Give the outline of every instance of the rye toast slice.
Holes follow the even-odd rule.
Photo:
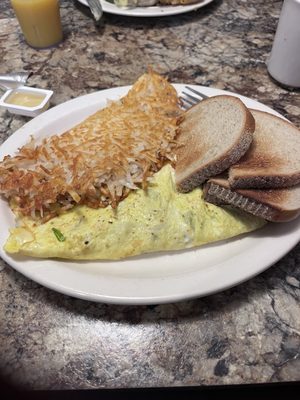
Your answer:
[[[233,189],[231,188],[227,179],[219,178],[212,178],[203,186],[204,195],[204,199],[209,202],[220,206],[223,205],[230,205],[262,218],[268,221],[277,222],[284,222],[292,220],[300,215],[300,184],[293,187],[278,189],[270,189],[266,190],[252,189]]]
[[[300,183],[300,130],[291,123],[281,118],[265,112],[254,110],[250,110],[255,120],[255,129],[253,137],[253,141],[249,149],[239,161],[229,168],[229,183],[231,188],[236,189],[246,189],[248,188],[259,189],[280,188],[293,186]]]
[[[253,134],[255,127],[255,122],[253,116],[241,100],[233,96],[222,95],[211,97],[202,101],[188,110],[185,114],[183,122],[180,125],[177,150],[176,155],[177,160],[175,168],[176,183],[179,191],[184,192],[190,191],[201,184],[209,178],[215,176],[224,171],[237,162],[246,152],[249,148],[253,138]]]

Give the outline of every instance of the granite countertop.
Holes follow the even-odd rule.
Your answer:
[[[50,389],[145,387],[234,384],[300,380],[300,248],[298,244],[294,249],[265,272],[238,286],[208,297],[171,304],[152,306],[124,306],[99,304],[68,297],[45,288],[21,275],[1,260],[0,323],[0,375],[11,382],[25,388]],[[151,65],[174,82],[192,83],[225,89],[251,97],[270,106],[300,126],[300,91],[286,89],[278,85],[268,76],[266,64],[271,48],[282,2],[258,0],[217,0],[197,11],[171,17],[137,18],[105,14],[99,26],[95,25],[87,8],[76,1],[61,0],[61,12],[65,38],[58,47],[46,50],[34,50],[26,45],[8,0],[0,3],[0,36],[1,72],[20,71],[32,71],[31,86],[54,89],[53,106],[80,95],[105,88],[131,84]],[[1,143],[29,119],[0,111],[0,137]]]

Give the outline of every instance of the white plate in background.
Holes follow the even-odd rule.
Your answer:
[[[13,257],[4,252],[3,246],[8,236],[9,230],[16,223],[6,201],[0,199],[1,228],[0,233],[0,255],[12,267],[30,279],[46,287],[71,296],[92,301],[120,304],[158,304],[205,296],[228,288],[247,280],[263,271],[280,259],[298,243],[300,238],[300,218],[288,223],[269,224],[257,231],[225,241],[193,249],[175,252],[155,253],[118,261],[70,261],[55,259],[36,259],[28,257]],[[105,107],[107,99],[117,99],[126,94],[130,87],[120,87],[93,93],[68,101],[49,110],[27,123],[8,138],[0,147],[0,161],[6,155],[15,153],[18,148],[26,143],[32,134],[38,139],[54,133],[59,134],[70,128],[100,108]],[[239,97],[249,107],[280,115],[266,106],[248,98],[216,89],[192,85],[188,85],[210,96],[227,93]],[[175,85],[179,93],[184,89],[184,85]]]
[[[167,16],[185,13],[198,9],[212,2],[214,0],[203,0],[197,3],[188,5],[162,6],[137,7],[133,8],[121,8],[111,3],[104,0],[101,0],[103,11],[109,13],[113,14],[126,16],[145,17],[150,17]],[[87,0],[77,0],[81,3],[88,6]]]

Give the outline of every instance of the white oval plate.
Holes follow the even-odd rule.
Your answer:
[[[129,9],[117,7],[116,5],[111,3],[104,0],[101,0],[103,11],[109,13],[113,14],[126,16],[145,17],[150,17],[167,16],[185,13],[198,9],[212,2],[214,0],[203,0],[198,3],[194,4],[187,5],[169,6],[155,6],[145,7],[127,8]],[[81,3],[88,6],[87,0],[77,0]]]
[[[14,226],[14,218],[5,200],[0,200],[1,229],[0,234],[0,256],[15,269],[30,279],[56,291],[79,298],[100,302],[120,304],[159,304],[204,296],[236,285],[260,273],[281,258],[298,243],[300,236],[300,218],[288,223],[280,224],[269,224],[259,231],[221,242],[202,247],[184,251],[149,254],[120,261],[103,262],[99,261],[83,262],[52,259],[37,259],[26,257],[12,257],[4,252],[3,247],[9,232],[9,228]],[[130,86],[100,91],[68,101],[49,110],[27,123],[10,137],[0,148],[0,161],[6,154],[12,154],[29,140],[30,134],[39,139],[54,133],[59,134],[70,128],[100,108],[105,107],[107,99],[117,99],[126,94]],[[212,88],[189,85],[210,96],[227,93],[241,98],[248,107],[279,114],[260,103],[242,96]],[[184,89],[184,85],[175,85],[179,93]]]

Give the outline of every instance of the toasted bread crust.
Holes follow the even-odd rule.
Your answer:
[[[209,106],[209,102],[216,101],[230,100],[231,106],[235,106],[240,113],[243,120],[243,127],[238,137],[233,138],[231,146],[226,149],[220,149],[213,159],[205,162],[202,161],[201,152],[203,153],[207,150],[205,144],[202,143],[201,137],[197,138],[196,146],[189,145],[189,139],[192,141],[194,133],[192,127],[189,126],[189,113],[191,109],[186,112],[185,119],[181,126],[181,132],[179,136],[179,147],[181,142],[186,141],[186,145],[178,148],[177,154],[176,175],[176,183],[179,191],[183,192],[187,192],[197,187],[211,177],[216,175],[224,171],[237,162],[248,150],[253,140],[253,133],[255,129],[255,121],[252,115],[245,105],[236,97],[225,95],[220,95],[204,100],[197,105],[192,107],[193,111],[195,107],[204,108]],[[201,116],[199,116],[198,124],[201,128]],[[214,146],[214,142],[207,144],[207,147]]]
[[[207,182],[204,186],[204,199],[207,201],[217,205],[230,205],[271,222],[286,222],[294,219],[300,215],[300,208],[296,209],[285,209],[285,202],[287,198],[287,192],[284,190],[232,190],[229,186],[228,181],[224,180],[212,179]]]
[[[230,176],[229,179],[230,183],[230,187],[234,189],[250,189],[248,188],[257,189],[262,189],[285,188],[290,187],[296,185],[300,183],[300,172],[292,174],[289,175],[279,174],[277,176],[271,175],[269,176],[265,175],[253,176],[250,177],[246,175],[240,175],[238,178]]]
[[[300,183],[300,159],[299,155],[300,137],[300,131],[291,123],[281,118],[265,112],[254,110],[250,110],[256,121],[256,127],[253,138],[253,141],[249,149],[239,161],[239,162],[229,168],[229,180],[230,186],[234,189],[242,189],[249,188],[258,189],[281,188],[293,186]]]

